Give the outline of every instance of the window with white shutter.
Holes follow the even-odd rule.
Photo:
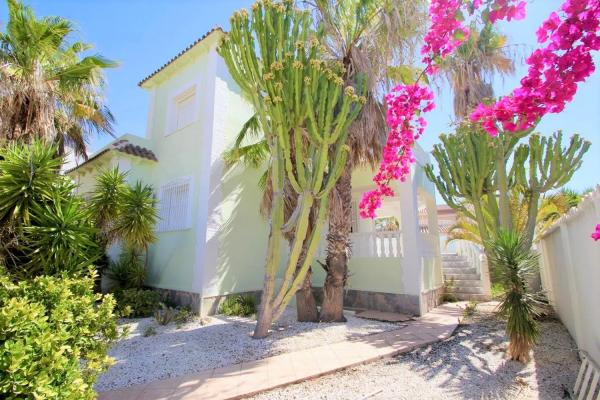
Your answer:
[[[196,88],[193,86],[175,97],[171,100],[169,121],[167,135],[176,131],[182,129],[191,124],[196,120]]]
[[[162,185],[159,192],[159,213],[158,232],[174,231],[187,229],[191,227],[191,178],[181,178]]]

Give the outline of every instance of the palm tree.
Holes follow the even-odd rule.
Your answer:
[[[4,32],[0,34],[0,141],[19,141],[29,142],[38,137],[49,143],[56,143],[61,155],[67,146],[73,147],[75,155],[86,157],[86,142],[92,132],[112,134],[113,116],[102,101],[103,69],[117,66],[114,62],[97,55],[83,56],[83,53],[91,49],[91,45],[78,41],[70,42],[69,37],[74,31],[71,22],[61,17],[36,18],[31,8],[16,0],[7,0],[9,19]]]
[[[327,257],[324,267],[327,273],[323,295],[323,304],[320,311],[320,320],[326,322],[345,321],[343,313],[343,299],[348,273],[348,260],[350,255],[352,214],[352,169],[365,165],[375,167],[379,162],[388,131],[385,116],[385,109],[381,101],[382,95],[390,89],[390,72],[393,67],[410,62],[425,25],[426,15],[426,1],[402,2],[391,0],[349,0],[342,2],[330,0],[305,1],[312,6],[319,29],[324,33],[324,42],[331,59],[342,63],[346,71],[344,79],[355,82],[360,76],[367,76],[367,101],[356,121],[351,125],[348,142],[351,152],[344,172],[336,184],[330,203]]]
[[[506,42],[506,37],[495,30],[491,24],[487,24],[480,32],[475,25],[471,25],[471,33],[469,37],[455,52],[444,59],[441,64],[442,75],[452,87],[454,99],[454,112],[457,119],[462,120],[468,115],[470,111],[484,100],[493,98],[494,93],[490,80],[495,75],[505,76],[514,73],[514,63],[507,51]]]

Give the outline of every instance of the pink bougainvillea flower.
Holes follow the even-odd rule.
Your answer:
[[[596,241],[600,240],[600,224],[597,224],[595,228],[595,232],[592,233],[591,237]]]

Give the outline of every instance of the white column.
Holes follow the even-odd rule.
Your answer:
[[[411,179],[401,183],[398,183],[396,191],[400,201],[400,206],[403,254],[402,263],[402,272],[404,291],[406,294],[420,296],[422,287],[422,263],[420,247],[420,236],[418,218],[418,207],[416,187],[414,180],[414,165],[411,172]]]

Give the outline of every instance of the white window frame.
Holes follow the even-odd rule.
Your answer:
[[[158,196],[159,218],[156,227],[156,232],[170,232],[191,229],[192,225],[192,210],[193,188],[193,181],[191,176],[187,176],[174,179],[166,182],[159,187]],[[171,210],[171,204],[169,207],[169,215],[165,216],[163,209],[165,198],[165,191],[171,189],[184,185],[187,185],[187,198],[184,205],[185,209],[181,211],[179,217],[182,220],[170,220]]]
[[[169,99],[168,105],[167,124],[165,132],[165,137],[184,129],[197,121],[199,113],[199,97],[196,83],[191,85],[188,85],[174,93]],[[178,120],[178,103],[188,98],[189,97],[193,97],[193,107],[191,120],[187,124],[177,127]]]

